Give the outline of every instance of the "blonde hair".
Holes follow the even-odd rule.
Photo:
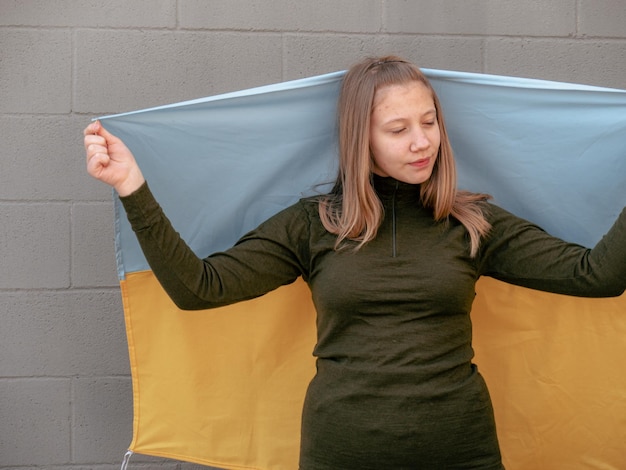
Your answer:
[[[457,190],[456,167],[439,100],[430,83],[418,67],[395,55],[378,58],[368,58],[352,66],[344,77],[338,103],[339,147],[339,173],[332,191],[320,199],[319,212],[324,228],[337,236],[335,248],[339,248],[344,240],[358,241],[356,250],[374,238],[383,219],[383,206],[372,185],[372,159],[370,149],[370,119],[376,91],[382,87],[416,81],[423,84],[432,94],[437,116],[441,139],[439,152],[431,177],[420,186],[422,204],[432,210],[436,221],[447,221],[451,215],[464,225],[470,235],[470,256],[476,256],[481,238],[487,234],[490,228],[479,203],[488,199],[488,195]]]

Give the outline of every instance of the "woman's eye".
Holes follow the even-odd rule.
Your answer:
[[[399,134],[403,132],[406,128],[401,128],[399,129],[392,129],[391,132],[393,134]]]
[[[423,124],[426,126],[431,126],[435,125],[435,121],[428,121]]]

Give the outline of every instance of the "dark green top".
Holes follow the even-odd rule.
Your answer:
[[[317,313],[317,372],[308,389],[303,412],[300,465],[302,470],[433,469],[447,468],[502,469],[490,400],[485,384],[472,362],[470,309],[475,295],[475,283],[482,274],[531,288],[579,296],[616,296],[626,289],[626,210],[593,251],[552,237],[538,227],[486,202],[485,211],[492,228],[475,258],[470,258],[468,233],[456,219],[436,224],[431,211],[420,204],[419,187],[375,176],[375,188],[385,207],[385,216],[376,238],[359,250],[333,250],[335,239],[321,224],[316,199],[304,199],[269,219],[244,237],[231,249],[200,260],[174,231],[146,185],[122,201],[151,268],[175,303],[186,310],[211,308],[259,296],[301,276],[310,286]]]

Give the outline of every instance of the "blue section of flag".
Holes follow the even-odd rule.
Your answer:
[[[100,118],[107,129],[123,139],[135,155],[155,195],[178,231],[197,253],[204,256],[226,248],[247,231],[301,197],[326,191],[335,180],[337,160],[336,101],[343,73],[339,72],[181,103]],[[626,91],[520,78],[424,69],[439,95],[459,167],[459,187],[492,194],[498,204],[544,227],[547,231],[568,240],[591,246],[605,233],[626,203]],[[116,229],[119,275],[149,269],[121,207],[116,198]]]

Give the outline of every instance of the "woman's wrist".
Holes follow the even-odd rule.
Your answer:
[[[124,182],[114,188],[120,197],[124,197],[130,195],[142,186],[146,182],[142,174],[129,176]]]

